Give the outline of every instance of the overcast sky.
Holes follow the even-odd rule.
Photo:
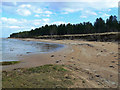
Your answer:
[[[2,29],[3,37],[8,37],[11,33],[23,31],[28,31],[37,27],[44,26],[42,25],[49,24],[57,24],[57,25],[65,23],[65,24],[69,23],[76,24],[81,22],[85,22],[89,21],[93,23],[94,23],[95,19],[101,17],[105,20],[107,18],[111,15],[115,15],[118,16],[118,1],[120,0],[103,0],[105,1],[99,0],[91,0],[91,3],[90,0],[77,0],[77,2],[64,2],[56,2],[55,1],[53,2],[35,2],[39,0],[35,0],[34,2],[30,2],[30,0],[26,0],[26,2],[18,2],[6,2],[9,0],[5,0],[7,1],[2,2],[1,7],[2,5],[2,10],[0,10],[0,13],[2,13],[2,17],[0,17],[0,23],[2,23]],[[55,0],[57,1],[59,1],[60,0]]]

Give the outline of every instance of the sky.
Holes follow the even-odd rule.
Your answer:
[[[103,0],[105,1],[99,0],[75,0],[71,2],[69,2],[66,0],[62,1],[58,0],[49,1],[51,0],[45,1],[43,0],[39,2],[38,0],[34,0],[34,2],[33,2],[30,0],[20,0],[22,1],[17,0],[13,2],[10,1],[12,0],[4,0],[4,3],[3,0],[0,4],[0,8],[1,6],[0,12],[1,16],[0,17],[0,21],[1,33],[2,33],[1,37],[9,37],[10,35],[10,34],[22,31],[29,31],[32,29],[43,26],[47,24],[49,25],[53,24],[57,24],[57,25],[61,24],[65,24],[69,23],[76,24],[84,22],[88,22],[88,21],[94,24],[96,18],[102,17],[105,21],[110,15],[114,15],[118,16],[118,1],[120,0]]]

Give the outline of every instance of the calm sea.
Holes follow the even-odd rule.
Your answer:
[[[63,45],[59,44],[55,44],[42,42],[32,41],[26,41],[15,39],[2,39],[2,42],[0,42],[0,45],[2,45],[2,48],[0,48],[0,51],[2,51],[2,60],[0,60],[1,61],[9,61],[18,60],[18,58],[24,56],[22,55],[27,55],[39,53],[46,53],[58,50],[63,47],[64,47]]]

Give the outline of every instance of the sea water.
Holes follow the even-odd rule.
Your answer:
[[[34,54],[39,53],[46,53],[58,50],[63,47],[64,47],[63,45],[59,44],[48,43],[42,42],[32,41],[28,41],[16,39],[2,39],[2,42],[0,44],[2,47],[1,49],[0,47],[0,53],[2,50],[2,60],[0,60],[0,62],[3,61],[14,61],[18,60],[18,57],[20,57],[24,55]]]

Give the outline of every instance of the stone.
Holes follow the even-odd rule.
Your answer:
[[[51,57],[54,57],[54,55],[51,55]]]
[[[100,75],[95,75],[96,77],[100,77]]]
[[[111,66],[108,67],[114,68],[115,67],[111,65]]]

